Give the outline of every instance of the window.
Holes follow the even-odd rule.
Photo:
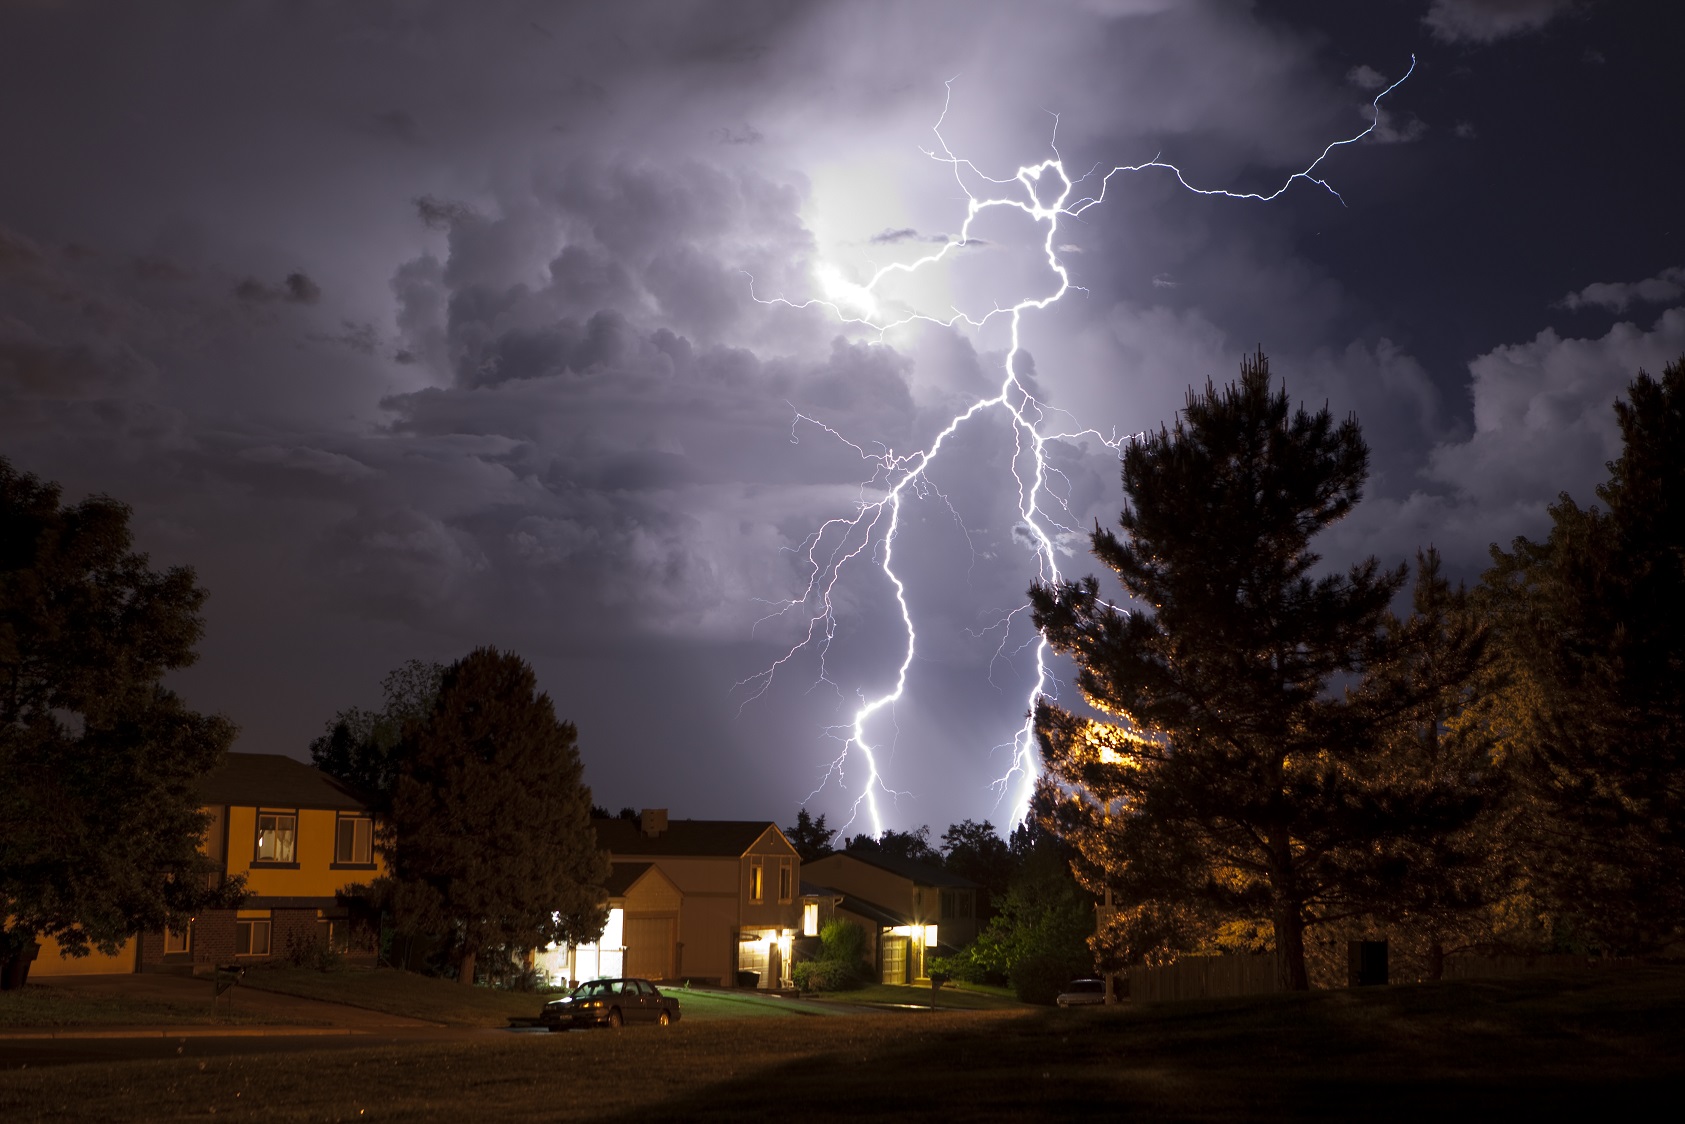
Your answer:
[[[818,915],[818,903],[814,901],[804,902],[803,911],[803,935],[810,937],[817,936],[819,932]]]
[[[361,866],[372,865],[372,819],[367,816],[351,814],[341,814],[337,822],[336,845],[334,863],[340,865],[354,865]]]
[[[257,838],[255,856],[256,862],[296,863],[296,813],[260,812],[257,818]]]
[[[242,919],[237,921],[235,953],[240,956],[268,956],[270,951],[270,938],[271,924],[270,920]]]
[[[764,900],[763,867],[761,860],[753,859],[750,865],[750,897],[752,901],[759,902]]]
[[[940,892],[940,919],[945,920],[953,919],[956,915],[956,895],[954,891],[945,890]]]
[[[188,953],[191,949],[191,923],[187,923],[180,931],[166,929],[164,937],[164,953],[169,954]]]
[[[779,902],[786,903],[791,902],[793,895],[793,862],[789,859],[781,859],[779,870]]]
[[[973,911],[974,897],[972,891],[957,892],[956,899],[956,918],[967,919],[973,917]]]

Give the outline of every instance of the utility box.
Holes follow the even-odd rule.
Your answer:
[[[1384,985],[1388,983],[1388,943],[1384,940],[1348,940],[1347,945],[1348,973],[1348,986],[1355,987]]]

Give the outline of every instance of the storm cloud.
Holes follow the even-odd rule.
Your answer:
[[[1114,441],[1172,420],[1190,388],[1233,377],[1241,356],[1261,345],[1296,399],[1360,417],[1374,454],[1368,501],[1326,544],[1331,564],[1372,552],[1391,565],[1433,541],[1463,577],[1478,574],[1489,541],[1543,530],[1543,508],[1564,488],[1585,501],[1616,446],[1610,404],[1634,373],[1685,352],[1674,154],[1653,144],[1662,47],[1630,12],[1542,0],[1422,0],[1353,22],[1348,5],[1086,0],[1055,4],[509,3],[476,5],[5,6],[0,15],[0,455],[81,495],[107,492],[132,505],[138,543],[158,565],[190,563],[210,592],[201,661],[177,682],[192,703],[238,722],[242,749],[300,754],[336,709],[375,703],[383,673],[409,657],[449,660],[484,642],[525,654],[580,738],[599,803],[669,806],[675,815],[791,818],[801,800],[846,821],[860,776],[826,774],[859,697],[891,682],[905,643],[892,587],[867,564],[840,587],[831,649],[798,653],[755,698],[756,676],[803,639],[815,533],[882,495],[879,458],[918,450],[1002,380],[1005,325],[869,329],[818,305],[824,270],[851,281],[932,252],[965,222],[965,197],[931,130],[1008,192],[1017,169],[1058,153],[1074,176],[1162,156],[1201,185],[1263,190],[1368,123],[1373,94],[1418,62],[1371,137],[1323,165],[1331,190],[1301,184],[1271,205],[1190,194],[1161,171],[1113,177],[1104,203],[1060,224],[1056,249],[1076,289],[1024,322],[1022,372],[1050,410],[1051,530],[1068,573],[1087,573],[1086,533],[1122,506]],[[1009,471],[1023,449],[998,409],[958,428],[905,513],[894,551],[920,638],[907,696],[880,733],[898,827],[1009,815],[991,786],[1024,708],[1032,655],[1020,606],[1036,565]],[[885,288],[887,303],[942,319],[1049,291],[1044,226],[992,213],[940,267]]]

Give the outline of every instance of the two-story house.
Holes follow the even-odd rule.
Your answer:
[[[374,958],[373,942],[353,940],[351,909],[337,894],[349,884],[369,882],[383,874],[384,862],[374,845],[373,818],[366,804],[347,786],[305,763],[283,755],[228,753],[221,764],[199,782],[199,797],[211,820],[199,846],[220,867],[214,878],[245,875],[247,897],[240,909],[202,911],[179,931],[143,933],[127,942],[115,955],[97,953],[77,960],[60,957],[55,942],[45,941],[31,974],[44,975],[127,972],[176,967],[204,970],[217,964],[253,962],[283,955],[291,942],[325,942],[354,958]]]
[[[772,988],[789,984],[793,942],[803,926],[800,858],[776,824],[765,821],[669,820],[665,809],[645,809],[637,820],[601,819],[593,821],[601,848],[609,852],[613,865],[610,926],[599,943],[577,951],[587,954],[575,963],[583,969],[588,957],[597,956],[598,974],[619,974],[603,970],[618,951],[625,974],[664,979],[692,979],[747,984],[752,972],[755,987]],[[623,912],[615,916],[616,889]],[[591,978],[583,970],[569,978]],[[618,946],[610,942],[618,928]]]
[[[805,864],[806,890],[824,904],[826,918],[837,916],[863,926],[868,934],[867,948],[874,968],[883,983],[907,983],[926,979],[926,956],[939,949],[949,954],[972,942],[978,934],[977,898],[982,886],[936,867],[881,853],[846,851],[826,856]]]

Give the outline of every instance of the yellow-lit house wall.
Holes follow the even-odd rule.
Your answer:
[[[331,898],[348,884],[373,881],[385,872],[384,860],[378,849],[371,849],[368,863],[342,863],[335,861],[341,812],[329,809],[276,809],[252,806],[231,806],[226,809],[227,831],[225,861],[228,876],[245,875],[249,894],[259,898]],[[258,859],[258,815],[280,811],[297,817],[292,862]]]
[[[71,976],[131,973],[137,970],[138,945],[134,938],[126,939],[114,954],[107,954],[95,949],[84,957],[65,957],[60,942],[49,936],[40,938],[40,949],[30,972],[30,978],[46,976]]]

